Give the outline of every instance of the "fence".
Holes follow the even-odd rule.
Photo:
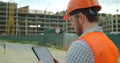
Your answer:
[[[67,48],[67,46],[68,46],[78,38],[78,36],[76,34],[72,33],[64,33],[58,34],[54,33],[50,33],[50,34],[39,35],[31,36],[10,36],[0,35],[0,39],[3,40],[19,40],[17,41],[21,40],[32,41],[36,41],[40,43],[42,45],[47,45],[45,44],[50,45],[57,46],[61,46],[65,48]],[[110,39],[114,41],[115,45],[119,48],[120,51],[120,34],[114,35],[116,34],[107,34],[107,35]]]
[[[107,35],[115,44],[119,49],[120,52],[120,34],[107,34]]]

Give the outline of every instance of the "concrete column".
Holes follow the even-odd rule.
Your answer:
[[[113,23],[113,15],[111,15],[111,32],[114,32],[113,27],[114,26]]]
[[[27,30],[28,32],[28,22],[27,18],[28,20],[28,15],[26,15],[25,22],[25,33],[26,37],[28,34]]]
[[[8,19],[8,2],[6,5],[6,30],[5,31],[7,35],[7,31]]]
[[[118,33],[118,17],[116,13],[116,33]]]

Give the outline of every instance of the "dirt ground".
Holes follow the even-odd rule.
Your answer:
[[[29,44],[25,44],[11,43],[6,43],[6,50],[4,50],[4,45],[3,47],[4,43],[5,42],[0,42],[0,63],[37,63],[37,61],[38,61],[36,57],[31,49],[31,47],[34,46]],[[65,55],[66,55],[66,51],[62,50],[55,49],[53,48],[49,48],[50,51],[54,58],[58,59],[62,62],[60,63],[64,63]],[[119,57],[119,62],[117,63],[120,63],[120,59]]]

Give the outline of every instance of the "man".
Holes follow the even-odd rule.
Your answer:
[[[72,26],[73,26],[75,31],[80,37],[73,43],[71,45],[66,56],[66,58],[65,63],[118,63],[118,57],[119,55],[118,50],[114,43],[104,34],[102,28],[98,26],[98,11],[102,10],[101,9],[101,6],[99,4],[97,0],[70,0],[70,3],[69,1],[66,17],[65,15],[64,19],[72,21]],[[39,62],[37,63],[42,63],[40,62]],[[57,62],[55,63],[60,63],[58,62]]]

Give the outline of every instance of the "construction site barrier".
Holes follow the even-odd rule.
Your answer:
[[[42,45],[56,46],[60,46],[66,48],[79,37],[74,33],[64,33],[58,34],[54,33],[50,33],[50,34],[39,35],[27,36],[14,36],[0,35],[0,40],[16,40],[21,41],[19,40],[23,41],[21,40],[25,41],[29,41],[32,42],[30,41],[35,42],[33,41],[37,42],[36,41],[40,43]],[[119,49],[120,52],[120,34],[107,34],[108,37],[112,40],[113,40],[113,41],[115,44]]]

